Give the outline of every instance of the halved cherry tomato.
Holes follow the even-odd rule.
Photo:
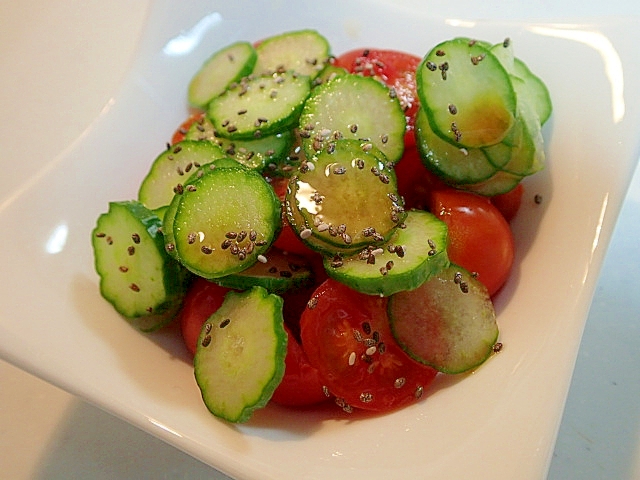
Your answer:
[[[335,58],[334,64],[344,68],[352,73],[357,73],[367,76],[374,76],[387,85],[394,88],[396,92],[401,105],[404,109],[407,122],[407,129],[405,140],[405,145],[415,145],[414,132],[415,115],[418,109],[419,103],[416,91],[416,83],[415,72],[422,59],[417,56],[404,52],[390,50],[368,49],[357,49],[345,53]]]
[[[205,112],[194,112],[185,120],[181,124],[175,131],[172,136],[171,144],[175,144],[179,142],[184,140],[187,132],[193,123],[203,118]]]
[[[520,183],[513,189],[506,193],[490,197],[491,203],[495,205],[509,223],[515,216],[521,205],[524,188],[522,183]]]
[[[487,287],[490,295],[494,295],[502,286],[508,277],[513,264],[515,250],[512,232],[507,222],[498,209],[485,197],[453,189],[439,189],[431,192],[430,211],[448,224],[450,241],[448,252],[451,261],[478,275],[478,279]]]
[[[278,404],[290,406],[302,406],[315,404],[328,400],[324,392],[322,380],[317,369],[310,364],[306,355],[298,341],[287,327],[286,329],[288,336],[287,353],[285,359],[285,372],[281,382],[273,393],[272,400]]]
[[[302,344],[311,364],[318,369],[325,385],[343,408],[348,409],[355,407],[378,412],[392,410],[416,401],[435,378],[436,371],[411,359],[396,342],[391,334],[387,312],[387,298],[361,294],[334,280],[328,279],[319,286],[301,317],[301,332]]]
[[[195,355],[198,338],[204,323],[221,305],[229,289],[218,285],[203,278],[197,276],[192,283],[184,299],[182,308],[179,315],[180,326],[184,342],[188,350]]]

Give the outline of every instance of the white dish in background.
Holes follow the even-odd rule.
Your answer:
[[[237,478],[380,478],[409,477],[540,478],[546,472],[590,301],[606,247],[637,157],[640,105],[627,91],[640,80],[633,39],[637,23],[630,19],[606,19],[597,24],[448,21],[416,3],[411,10],[405,2],[340,3],[322,2],[296,2],[294,18],[286,1],[248,8],[250,1],[214,6],[199,4],[186,11],[174,2],[162,1],[153,5],[137,56],[120,92],[77,142],[3,197],[0,207],[0,249],[4,256],[0,295],[0,353],[3,358],[95,404]],[[133,330],[99,296],[88,234],[109,200],[133,198],[149,164],[186,114],[184,95],[189,78],[211,51],[236,39],[255,40],[274,33],[304,27],[316,27],[331,41],[335,53],[362,46],[403,49],[420,55],[444,38],[461,34],[494,41],[511,36],[518,55],[548,83],[554,102],[554,115],[546,129],[550,167],[527,182],[529,192],[515,225],[519,252],[518,267],[497,302],[504,351],[472,375],[460,379],[442,378],[422,403],[386,416],[364,418],[267,408],[246,425],[232,427],[210,416],[202,404],[184,348],[167,332],[148,337]],[[532,202],[534,192],[544,196],[542,206]]]

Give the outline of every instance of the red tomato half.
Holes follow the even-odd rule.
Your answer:
[[[306,355],[301,346],[287,327],[288,341],[285,362],[285,373],[283,379],[274,392],[272,398],[273,401],[282,405],[293,406],[302,406],[315,404],[328,400],[324,392],[321,378],[317,369],[310,364]]]
[[[221,305],[225,296],[229,289],[218,285],[203,278],[197,276],[191,285],[185,297],[179,317],[182,335],[186,346],[191,353],[195,354],[198,339],[202,326],[205,322]]]
[[[340,402],[344,401],[345,408],[355,407],[379,412],[392,410],[416,401],[435,378],[436,371],[418,363],[408,357],[394,339],[390,330],[387,314],[387,299],[359,293],[332,279],[328,279],[318,287],[312,298],[312,302],[303,313],[301,319],[301,332],[302,344],[311,364],[317,368],[329,390]]]
[[[508,277],[513,263],[515,250],[513,236],[508,223],[498,209],[485,197],[452,189],[433,190],[431,194],[430,211],[448,224],[450,242],[448,253],[452,262],[478,274],[478,278],[487,288],[490,295],[494,295],[501,287]]]
[[[352,73],[359,73],[366,76],[374,76],[390,87],[394,88],[404,109],[407,122],[407,132],[405,139],[405,145],[415,145],[415,140],[413,134],[415,116],[419,105],[416,89],[416,83],[415,72],[422,59],[417,56],[404,52],[389,50],[367,49],[358,49],[344,53],[335,59],[334,64],[347,70]]]

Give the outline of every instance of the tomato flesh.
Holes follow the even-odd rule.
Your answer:
[[[450,244],[447,251],[451,261],[478,275],[478,279],[487,287],[490,295],[494,295],[503,285],[509,276],[513,263],[515,252],[513,235],[509,225],[501,213],[488,198],[471,193],[450,189],[440,189],[432,191],[430,199],[430,211],[448,224]]]
[[[316,367],[329,391],[345,409],[357,408],[380,412],[393,410],[414,402],[421,397],[436,375],[436,370],[420,364],[408,357],[394,339],[390,330],[387,312],[387,298],[361,294],[334,280],[328,279],[319,286],[301,317],[301,332],[302,344],[311,364]]]

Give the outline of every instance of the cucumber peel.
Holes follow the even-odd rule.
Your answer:
[[[415,289],[433,275],[449,265],[447,250],[448,239],[447,232],[447,225],[429,212],[416,210],[412,210],[407,213],[403,228],[398,228],[388,243],[376,248],[372,247],[366,248],[358,254],[344,258],[325,257],[324,262],[325,270],[329,276],[362,293],[373,295],[389,296],[401,291]]]
[[[144,331],[153,331],[168,323],[179,308],[186,289],[188,276],[178,263],[167,255],[160,230],[162,225],[161,219],[138,201],[122,201],[110,202],[108,212],[101,214],[92,233],[92,243],[94,254],[95,268],[100,277],[100,291],[103,297],[112,304],[119,313],[128,319],[136,319],[135,326]]]
[[[284,375],[287,340],[282,311],[283,301],[281,297],[268,293],[263,287],[254,287],[244,292],[229,292],[220,308],[205,322],[199,337],[194,359],[195,377],[206,406],[211,413],[230,422],[246,422],[255,410],[265,406]]]
[[[470,371],[484,362],[492,353],[499,334],[494,307],[486,287],[466,270],[456,265],[452,265],[432,277],[416,289],[397,293],[389,299],[388,309],[392,333],[400,345],[411,357],[444,373],[455,374]]]

